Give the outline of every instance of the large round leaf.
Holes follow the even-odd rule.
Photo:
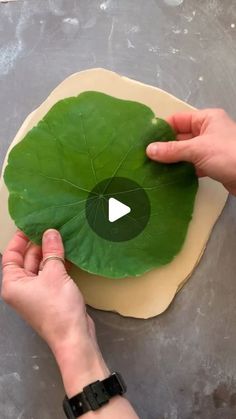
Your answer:
[[[152,162],[146,157],[145,150],[147,144],[154,140],[166,141],[175,139],[173,131],[166,122],[155,117],[151,109],[140,103],[122,100],[97,92],[84,92],[78,96],[59,101],[10,153],[7,167],[5,171],[4,178],[10,193],[9,202],[9,211],[16,224],[33,242],[40,243],[43,232],[48,228],[56,228],[61,232],[65,245],[67,259],[88,272],[116,278],[139,275],[153,268],[170,262],[182,247],[192,215],[195,196],[198,184],[193,167],[186,163],[168,165]],[[135,238],[121,242],[112,242],[98,236],[90,227],[86,218],[86,199],[99,181],[118,176],[128,178],[138,183],[147,193],[151,207],[151,216],[145,229]]]

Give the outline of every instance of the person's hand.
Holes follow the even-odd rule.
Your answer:
[[[97,344],[94,325],[92,319],[88,316],[82,296],[78,288],[67,273],[64,264],[64,248],[60,234],[55,230],[47,230],[43,237],[42,248],[31,243],[21,231],[17,232],[5,251],[2,261],[3,272],[2,295],[3,299],[13,307],[46,341],[54,353],[62,375],[67,396],[71,398],[82,391],[84,387],[98,380],[102,380],[109,376],[109,371],[103,359]],[[95,412],[91,411],[85,414],[87,419],[121,419],[138,419],[131,405],[124,397],[116,396],[107,405]]]
[[[93,322],[86,312],[84,301],[79,289],[67,273],[63,262],[64,252],[63,244],[59,233],[55,230],[48,230],[43,237],[42,248],[29,242],[26,236],[21,231],[17,232],[4,253],[2,260],[3,271],[2,294],[3,299],[15,309],[42,337],[49,345],[55,356],[61,370],[67,394],[71,396],[77,393],[86,385],[98,379],[103,379],[110,374],[103,360],[97,344]],[[39,270],[43,260],[46,260],[41,271]],[[55,255],[58,259],[47,258]]]
[[[178,141],[160,142],[151,143],[147,148],[147,153],[148,157],[159,162],[166,163],[173,163],[181,161],[191,162],[195,165],[197,176],[208,176],[222,183],[230,193],[236,195],[236,124],[223,110],[217,109],[206,109],[197,111],[175,114],[167,120],[176,132]]]

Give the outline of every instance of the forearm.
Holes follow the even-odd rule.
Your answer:
[[[76,345],[76,347],[64,348],[55,354],[61,373],[66,393],[69,399],[70,398],[83,391],[84,387],[98,380],[103,380],[109,376],[110,372],[104,361],[98,348],[97,348],[92,345],[88,345],[84,351],[82,347]],[[138,417],[129,402],[123,396],[116,396],[110,400],[107,404],[95,412],[91,411],[83,415],[87,419],[121,419],[137,419]]]

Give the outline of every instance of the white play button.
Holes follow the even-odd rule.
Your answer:
[[[108,205],[108,217],[110,222],[114,222],[119,219],[131,212],[131,208],[114,198],[109,198]]]

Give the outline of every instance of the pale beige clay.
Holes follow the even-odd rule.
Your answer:
[[[201,179],[194,210],[193,219],[190,225],[185,243],[181,251],[170,264],[152,271],[138,278],[129,278],[118,280],[102,278],[81,271],[74,266],[72,270],[72,276],[77,282],[88,304],[99,309],[115,311],[125,316],[141,318],[148,318],[161,313],[168,307],[177,292],[188,278],[197,264],[203,252],[212,229],[225,204],[228,194],[220,184],[210,179]],[[164,118],[176,111],[193,110],[190,106],[160,89],[137,82],[103,69],[92,69],[75,74],[68,78],[55,89],[41,106],[28,116],[16,136],[10,148],[20,141],[25,135],[49,110],[57,101],[66,97],[74,96],[84,91],[91,90],[100,91],[122,99],[128,99],[142,102],[151,108],[157,116]],[[2,178],[0,184],[0,250],[2,253],[16,229],[8,213],[8,193]],[[5,159],[4,168],[7,161]]]

